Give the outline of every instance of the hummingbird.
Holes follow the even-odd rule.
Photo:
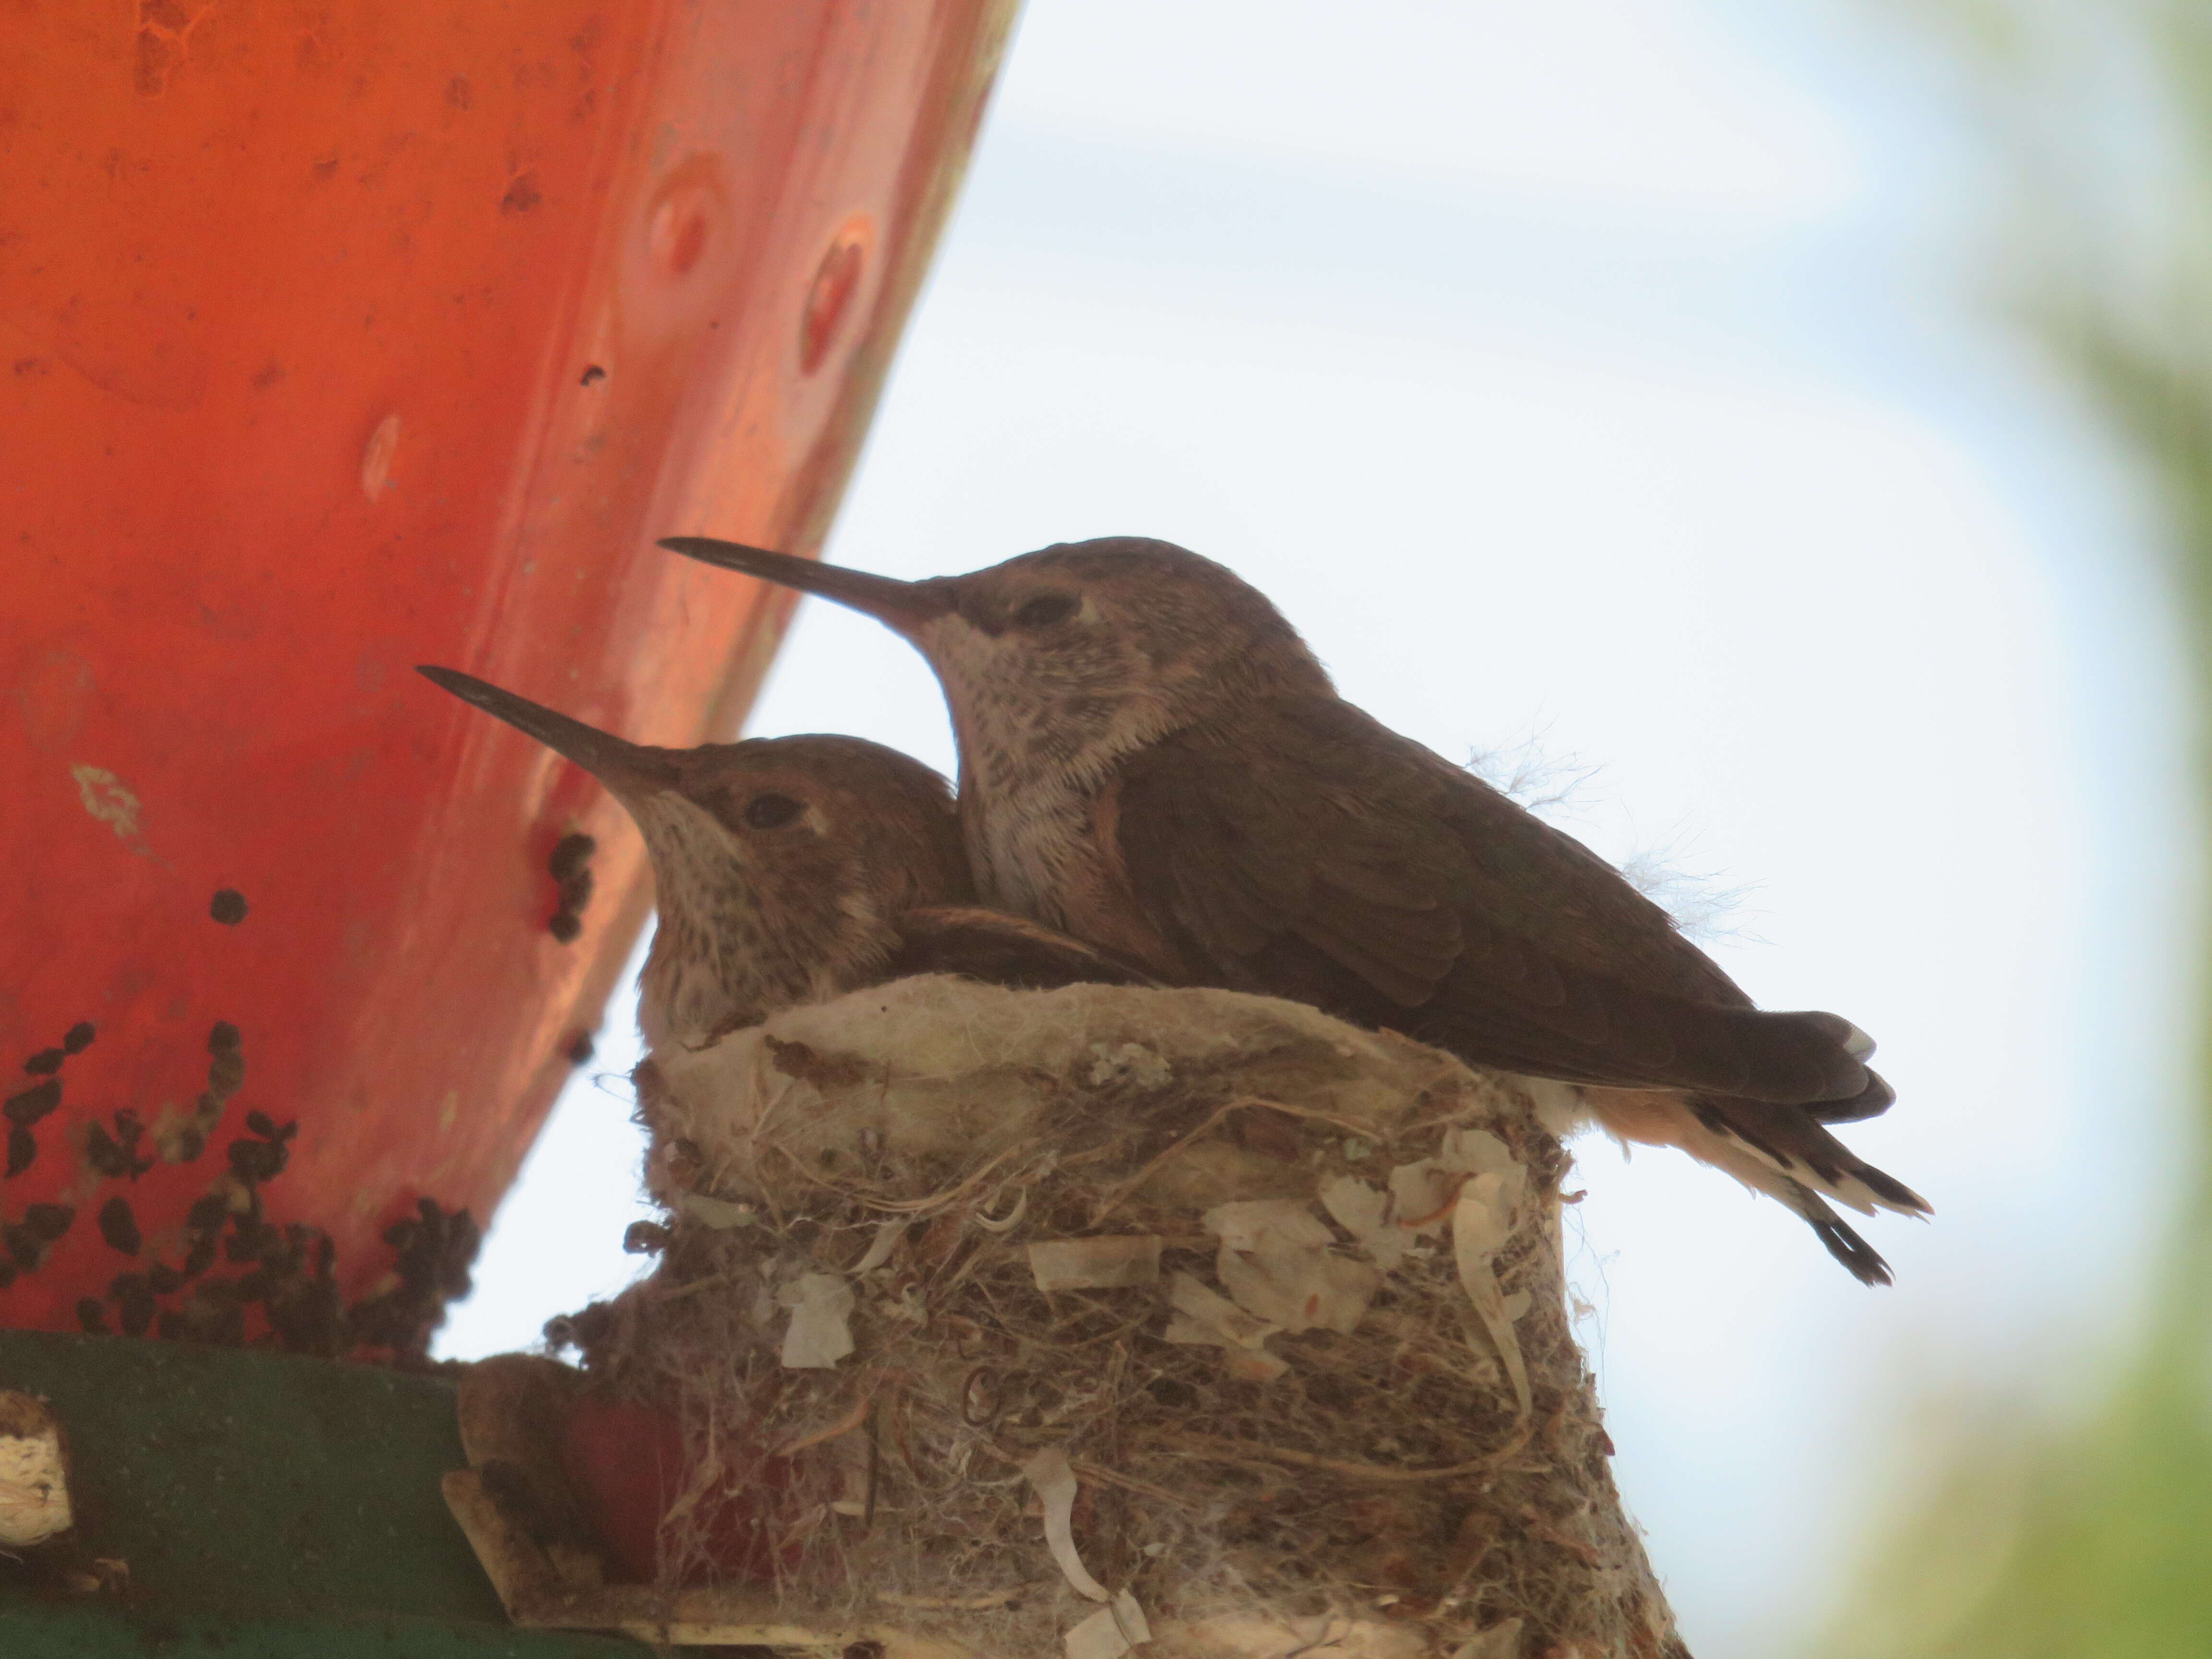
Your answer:
[[[1862,1283],[1890,1283],[1888,1265],[1830,1206],[1924,1215],[1925,1200],[1851,1152],[1826,1127],[1879,1115],[1894,1095],[1865,1063],[1875,1045],[1856,1025],[1830,1012],[1763,1012],[1643,893],[1590,850],[1474,775],[1346,702],[1297,631],[1267,598],[1224,566],[1164,541],[1121,537],[1054,545],[963,576],[901,580],[712,538],[679,536],[662,547],[838,602],[878,618],[921,651],[945,689],[960,754],[959,808],[967,855],[981,900],[1113,951],[1170,984],[1219,986],[1295,999],[1357,1024],[1394,1030],[1494,1069],[1581,1085],[1589,1111],[1620,1139],[1676,1146],[1789,1206]]]
[[[640,981],[640,1025],[648,1048],[701,1045],[785,1008],[919,973],[952,973],[1030,989],[1079,982],[1144,983],[1142,971],[1028,920],[976,906],[950,785],[933,769],[893,749],[846,735],[788,736],[672,750],[635,744],[460,672],[425,665],[417,671],[446,690],[521,731],[592,774],[628,811],[643,836],[655,877],[659,921]]]

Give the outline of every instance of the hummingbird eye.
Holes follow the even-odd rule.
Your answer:
[[[760,830],[775,830],[792,823],[805,809],[802,802],[790,796],[770,793],[756,797],[743,809],[742,818],[748,826]]]
[[[1056,594],[1041,596],[1029,600],[1015,611],[1012,619],[1016,625],[1026,629],[1043,629],[1067,619],[1080,608],[1080,600],[1073,596]]]

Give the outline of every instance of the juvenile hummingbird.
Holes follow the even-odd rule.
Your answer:
[[[1080,981],[1137,982],[1144,974],[1025,919],[976,907],[951,793],[944,778],[905,754],[846,735],[792,736],[672,750],[635,744],[461,672],[428,665],[417,671],[442,688],[538,740],[599,778],[640,826],[654,872],[659,921],[640,981],[640,1024],[649,1049],[670,1042],[694,1047],[787,1007],[917,973],[954,973],[1034,989]]]
[[[1583,1085],[1590,1109],[1618,1136],[1680,1147],[1788,1204],[1862,1283],[1889,1282],[1888,1266],[1827,1204],[1923,1214],[1924,1200],[1850,1152],[1823,1126],[1878,1115],[1893,1096],[1864,1063],[1873,1042],[1845,1019],[1823,1012],[1764,1012],[1653,903],[1595,854],[1468,773],[1346,702],[1297,632],[1265,597],[1224,567],[1163,541],[1120,538],[1056,545],[963,576],[907,582],[709,538],[674,538],[670,550],[835,600],[878,617],[921,650],[945,690],[961,755],[960,812],[969,860],[982,899],[1140,963],[1162,981],[1267,992],[1435,1044],[1480,1065]]]

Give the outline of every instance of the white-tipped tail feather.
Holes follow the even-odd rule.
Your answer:
[[[1789,1126],[1793,1133],[1827,1144],[1813,1156],[1792,1156],[1779,1136],[1741,1132],[1708,1103],[1678,1091],[1589,1088],[1579,1091],[1589,1116],[1618,1141],[1678,1147],[1698,1161],[1726,1173],[1748,1188],[1778,1200],[1812,1226],[1831,1254],[1864,1283],[1888,1283],[1887,1264],[1830,1209],[1826,1198],[1868,1217],[1885,1210],[1905,1215],[1925,1215],[1930,1207],[1908,1188],[1852,1157],[1808,1118],[1802,1126]]]

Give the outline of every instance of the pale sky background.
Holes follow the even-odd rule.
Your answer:
[[[1848,1139],[1936,1204],[1932,1225],[1887,1218],[1864,1229],[1899,1272],[1894,1290],[1862,1290],[1790,1215],[1674,1156],[1580,1146],[1577,1279],[1625,1492],[1699,1659],[1784,1654],[1815,1628],[1882,1504],[1905,1497],[1931,1399],[1992,1386],[2063,1407],[2129,1313],[2168,1186],[2190,888],[2177,645],[2152,574],[2151,520],[2109,446],[2062,386],[1986,317],[1972,263],[1990,185],[1911,40],[1808,9],[1687,0],[1030,3],[959,210],[907,342],[829,556],[903,576],[961,572],[1056,540],[1135,532],[1175,539],[1238,568],[1300,625],[1352,701],[1451,757],[1518,746],[1595,771],[1559,821],[1617,861],[1656,853],[1709,893],[1742,890],[1708,948],[1765,1006],[1838,1009],[1875,1035],[1900,1104]],[[544,1318],[624,1283],[638,1144],[620,1074],[636,1055],[626,996],[502,1209],[440,1352],[461,1358],[532,1345]],[[850,730],[953,766],[939,696],[918,657],[872,622],[810,603],[748,730]]]

